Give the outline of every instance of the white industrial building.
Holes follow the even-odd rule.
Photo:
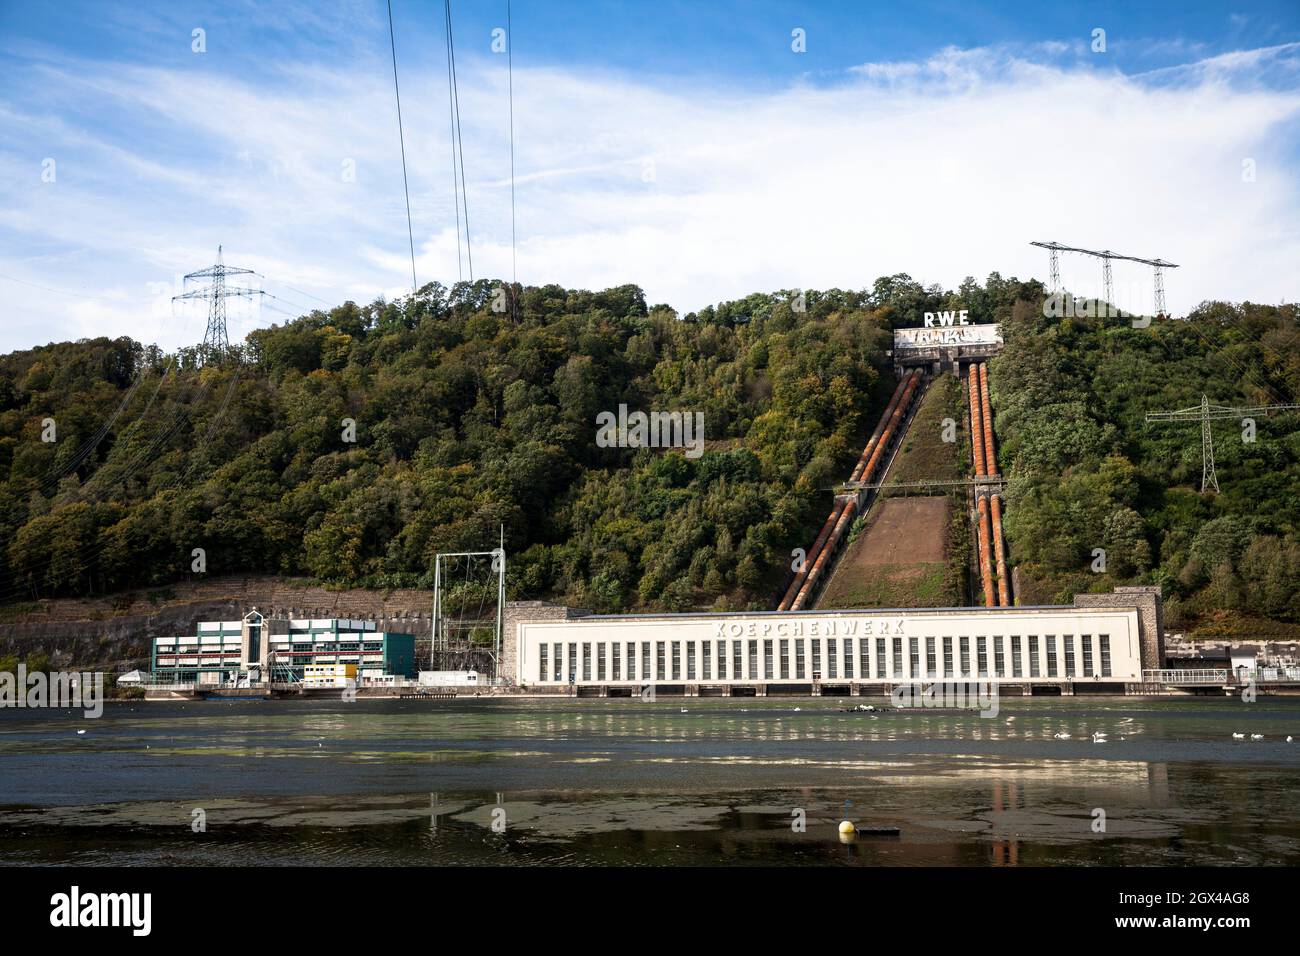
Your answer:
[[[943,680],[986,680],[1001,684],[1052,687],[1068,692],[1079,686],[1140,684],[1144,668],[1160,667],[1160,606],[1157,588],[1122,588],[1111,594],[1079,595],[1073,606],[780,612],[700,613],[653,615],[594,615],[540,602],[510,604],[508,608],[502,670],[522,686],[596,686],[616,692],[649,684],[682,686],[686,693],[793,692],[806,685],[816,692],[841,693],[875,692],[903,683]]]

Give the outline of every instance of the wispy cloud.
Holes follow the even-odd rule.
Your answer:
[[[1029,240],[1051,239],[1168,259],[1184,266],[1167,279],[1171,307],[1183,311],[1204,298],[1296,299],[1294,263],[1300,259],[1295,131],[1300,91],[1285,75],[1300,59],[1296,43],[1212,57],[1183,66],[1176,82],[1097,68],[1077,44],[943,50],[918,61],[864,64],[831,82],[750,93],[680,77],[669,85],[631,75],[517,65],[514,78],[520,281],[592,287],[636,281],[651,299],[687,309],[748,292],[786,287],[858,287],[894,270],[954,286],[967,274],[1043,275],[1046,265]],[[210,262],[219,242],[229,260],[269,276],[271,290],[311,307],[285,284],[329,300],[401,294],[410,272],[390,65],[378,56],[330,68],[289,63],[258,76],[90,60],[40,61],[0,107],[0,271],[40,285],[97,296],[79,300],[0,280],[15,319],[0,330],[3,349],[85,334],[128,334],[173,345],[201,338],[204,316],[187,311],[157,334],[157,284]],[[459,72],[475,273],[508,278],[511,266],[506,80],[502,58],[466,56]],[[421,60],[401,77],[419,279],[455,281],[458,270],[443,66]],[[1066,260],[1064,277],[1081,291],[1095,292],[1100,278],[1092,262]],[[1146,273],[1116,266],[1119,282],[1147,283]],[[57,160],[57,182],[41,182],[41,160]],[[1254,161],[1255,180],[1242,180],[1246,159]],[[1253,82],[1265,67],[1276,82]]]

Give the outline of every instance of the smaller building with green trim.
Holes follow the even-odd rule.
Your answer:
[[[254,610],[238,621],[200,621],[193,635],[154,638],[152,650],[152,669],[156,679],[165,682],[221,683],[242,675],[255,675],[261,680],[300,681],[307,665],[356,663],[361,681],[383,675],[413,678],[416,674],[414,634],[380,631],[375,621],[347,619],[271,619]]]

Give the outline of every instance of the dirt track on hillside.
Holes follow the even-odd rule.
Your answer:
[[[872,505],[869,525],[839,558],[834,573],[817,602],[818,607],[878,606],[882,600],[892,607],[928,606],[935,599],[934,586],[947,572],[946,540],[950,516],[950,499],[946,496],[882,498]]]

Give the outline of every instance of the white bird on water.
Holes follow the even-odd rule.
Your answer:
[[[1287,744],[1292,742],[1292,736],[1288,735],[1286,739]]]
[[[1264,739],[1264,735],[1260,734],[1252,734],[1251,737],[1252,740],[1260,740]]]
[[[1061,732],[1053,735],[1055,739],[1061,740],[1070,739],[1071,735],[1065,732]]]
[[[1232,735],[1233,739],[1244,739],[1245,737],[1244,733],[1233,732]]]
[[[87,732],[83,729],[84,730],[78,730],[76,733],[79,735],[83,735]]]
[[[1093,732],[1092,738],[1095,743],[1105,742],[1107,735],[1105,732]]]

